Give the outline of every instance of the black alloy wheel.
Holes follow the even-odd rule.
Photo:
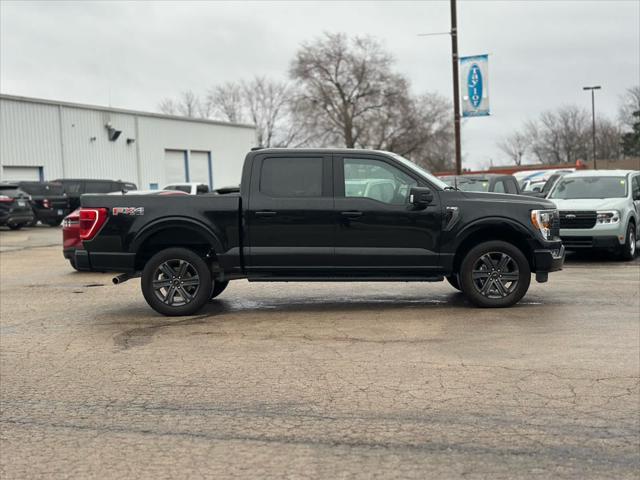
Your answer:
[[[518,302],[525,294],[529,287],[531,279],[531,271],[528,261],[520,249],[515,245],[501,241],[490,241],[481,244],[470,250],[462,261],[459,277],[461,289],[473,304],[480,307],[508,307]]]
[[[196,253],[185,248],[169,248],[158,253],[151,258],[144,267],[141,283],[143,294],[148,304],[158,312],[168,316],[190,315],[198,311],[210,298],[212,291],[212,281],[209,267],[202,257]]]

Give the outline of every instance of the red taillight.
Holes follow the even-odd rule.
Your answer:
[[[44,208],[49,208],[51,207],[51,203],[49,199],[43,199],[42,203]]]
[[[0,195],[0,202],[5,203],[10,203],[14,201],[15,200],[11,197],[4,195]]]
[[[95,236],[107,220],[107,208],[81,208],[79,212],[79,231],[81,240],[90,240],[95,237]]]

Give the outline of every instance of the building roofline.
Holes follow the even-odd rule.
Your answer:
[[[255,125],[236,123],[205,119],[195,118],[134,110],[70,102],[38,98],[13,95],[0,93],[0,100],[8,100],[21,102],[59,106],[89,110],[95,110],[107,112],[133,115],[140,116],[163,119],[174,120],[223,126],[253,129],[255,130]]]

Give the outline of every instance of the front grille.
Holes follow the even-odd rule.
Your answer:
[[[553,216],[553,218],[551,228],[551,237],[554,238],[559,236],[560,223],[559,216],[558,212],[556,211]]]
[[[596,223],[596,211],[559,211],[560,221],[560,228],[567,229],[586,229],[593,228]]]
[[[593,245],[593,237],[568,237],[564,236],[566,237],[561,237],[562,242],[565,247],[569,249],[574,248],[591,248]]]

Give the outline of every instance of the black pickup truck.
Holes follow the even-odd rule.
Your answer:
[[[254,281],[438,281],[446,279],[478,307],[508,307],[519,301],[528,290],[532,271],[539,282],[547,281],[548,273],[563,268],[564,249],[558,236],[558,214],[553,204],[545,200],[513,195],[457,191],[403,157],[388,152],[346,149],[256,149],[246,156],[239,192],[193,196],[82,195],[79,226],[85,249],[76,251],[76,266],[81,270],[124,272],[113,283],[140,275],[143,295],[151,307],[165,315],[191,315],[224,290],[230,280],[244,278]]]

